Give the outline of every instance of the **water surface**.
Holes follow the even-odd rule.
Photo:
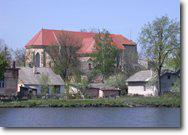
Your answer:
[[[180,127],[180,108],[161,108],[139,107],[132,108],[116,107],[108,107],[104,108],[0,108],[0,126],[3,127]]]

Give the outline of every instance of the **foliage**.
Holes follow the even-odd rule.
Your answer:
[[[4,71],[5,73],[7,66],[8,68],[8,62],[5,58],[4,54],[0,53],[0,79],[1,81],[4,77]]]
[[[0,39],[0,52],[3,56],[4,55],[5,60],[7,61],[10,66],[12,59],[12,49],[8,47],[4,41]]]
[[[121,95],[126,95],[127,93],[126,78],[128,78],[124,75],[126,74],[120,73],[122,74],[117,74],[109,77],[109,78],[105,80],[105,84],[109,86],[112,86],[120,89],[121,91]]]
[[[116,59],[118,54],[118,50],[113,44],[112,38],[110,37],[110,33],[108,31],[104,30],[102,32],[101,30],[98,34],[97,33],[95,37],[96,47],[97,52],[93,54],[94,58],[93,62],[94,64],[94,70],[98,72],[103,74],[105,78],[106,77],[110,75],[110,74],[114,73],[115,70],[117,65],[116,64]]]
[[[159,93],[158,93],[160,96],[161,92],[161,84],[160,77],[161,71],[164,66],[169,60],[173,55],[174,51],[176,51],[179,47],[180,49],[180,26],[179,22],[172,20],[166,16],[162,16],[164,17],[158,18],[151,23],[146,24],[142,29],[141,33],[140,34],[139,41],[142,46],[142,50],[143,54],[148,60],[153,62],[153,69],[156,73],[157,71],[158,87]]]
[[[83,97],[84,94],[85,96],[85,91],[86,91],[89,84],[89,82],[85,80],[81,79],[80,82],[72,83],[68,83],[66,86],[66,95],[68,99],[82,99]],[[77,89],[79,91],[76,93],[70,93],[69,91],[71,86],[72,87],[73,87]]]
[[[42,95],[46,95],[49,91],[49,85],[50,81],[48,75],[47,75],[43,73],[42,73],[40,78],[41,90]]]
[[[51,57],[53,61],[53,69],[56,73],[61,75],[61,76],[64,80],[68,80],[68,76],[76,76],[76,77],[80,75],[80,69],[79,71],[80,63],[80,62],[78,58],[78,54],[77,53],[81,46],[81,41],[75,37],[75,36],[70,33],[66,32],[62,32],[57,39],[58,40],[56,44],[55,44],[51,47],[46,48],[46,50],[49,54]]]
[[[178,78],[174,84],[174,86],[172,88],[173,92],[181,93],[180,92],[180,88],[181,90],[180,84],[181,86],[180,78]]]
[[[126,101],[125,102],[129,103],[129,105],[134,106],[144,106],[161,107],[163,106],[168,107],[180,107],[181,105],[181,99],[180,95],[171,93],[168,93],[160,96],[154,97],[149,97],[135,96],[131,96],[119,97],[122,98]]]
[[[76,84],[76,86],[79,90],[80,91],[80,95],[84,95],[85,97],[85,91],[87,90],[89,83],[89,81],[82,79],[81,80],[81,81]]]
[[[171,56],[169,58],[169,62],[168,60],[165,64],[165,67],[169,69],[176,70],[176,71],[181,69],[181,49],[179,45],[179,49],[178,47],[175,51],[173,51]]]
[[[158,78],[157,77],[157,73],[152,71],[152,78],[148,80],[149,81],[145,84],[148,86],[156,86],[157,84]]]
[[[19,48],[21,49],[16,49],[14,52],[15,58],[16,66],[20,66],[21,67],[25,66],[25,56],[26,58],[25,54],[26,52],[25,48]]]
[[[90,83],[93,79],[100,71],[98,71],[95,69],[90,72],[89,73],[88,75],[87,73],[88,80]]]
[[[52,95],[56,95],[58,93],[58,89],[54,86],[52,86],[51,93]]]
[[[127,61],[125,65],[124,63],[124,73],[125,73],[127,77],[129,77],[135,73],[140,71],[144,68],[140,66],[141,65],[135,64],[130,62],[130,59],[128,63]],[[128,56],[128,58],[129,58],[129,57]]]
[[[54,107],[125,107],[144,106],[151,106],[158,107],[162,106],[171,107],[180,107],[181,105],[181,99],[179,95],[173,94],[164,94],[166,95],[155,97],[150,97],[130,96],[126,96],[114,99],[97,99],[93,100],[89,99],[83,100],[78,99],[74,100],[74,99],[69,100],[55,99],[47,99],[43,100],[41,99],[22,101],[4,102],[0,102],[0,108],[11,107],[36,107],[38,106],[43,107],[41,106],[47,107],[45,106]]]

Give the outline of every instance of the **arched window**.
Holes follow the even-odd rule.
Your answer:
[[[40,67],[40,54],[38,52],[36,55],[36,67]]]

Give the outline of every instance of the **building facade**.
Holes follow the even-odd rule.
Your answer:
[[[153,72],[152,70],[142,70],[144,71],[140,71],[131,76],[126,80],[128,87],[128,94],[131,95],[137,95],[150,96],[154,96],[158,95],[157,82],[153,83],[155,82],[152,83],[152,78],[154,77]],[[161,83],[161,94],[168,93],[166,92],[171,92],[173,91],[173,87],[175,83],[180,77],[179,73],[174,71],[167,70],[163,70],[161,76],[160,75]]]
[[[14,62],[12,68],[7,68],[4,74],[4,80],[0,80],[0,95],[5,95],[9,96],[14,95],[17,93],[17,88],[18,80],[19,72],[19,68],[17,68],[16,69],[15,64]]]
[[[53,64],[52,60],[49,53],[48,52],[48,47],[55,46],[57,46],[59,41],[58,40],[59,35],[63,32],[71,35],[71,37],[75,37],[81,41],[81,48],[76,52],[80,55],[87,55],[92,53],[96,51],[95,46],[95,42],[94,38],[96,34],[97,33],[87,32],[79,32],[69,31],[55,30],[41,29],[26,45],[26,66],[30,66],[43,67],[51,67]],[[132,59],[134,54],[134,58],[132,61],[137,62],[137,52],[137,47],[135,43],[131,40],[128,39],[121,35],[115,34],[110,34],[115,46],[120,50],[121,54],[119,54],[117,61],[118,61],[118,65],[123,67],[122,65],[126,63],[126,60],[130,60],[131,57]],[[89,71],[92,66],[93,66],[92,63],[88,57],[88,61],[80,61],[84,64],[88,64],[86,65],[81,65],[81,69],[83,67],[84,69],[82,70],[87,71],[85,70]]]
[[[48,87],[48,94],[51,94],[53,89],[55,88],[57,92],[57,94],[61,94],[64,93],[64,86],[65,84],[62,78],[58,75],[53,72],[51,68],[41,67],[32,67],[34,68],[27,67],[23,67],[19,69],[18,86],[18,91],[19,93],[20,89],[24,87],[24,88],[29,90],[37,92],[34,94],[38,95],[42,94],[43,89],[42,88],[43,85],[47,85]]]

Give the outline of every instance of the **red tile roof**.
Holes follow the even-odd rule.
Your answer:
[[[60,32],[65,32],[69,33],[73,36],[82,40],[82,46],[78,53],[91,53],[95,51],[94,45],[95,43],[94,37],[96,34],[97,33],[89,32],[77,32],[61,30],[57,30],[41,29],[25,46],[26,48],[30,46],[47,46],[55,44],[58,42],[57,37],[62,33]],[[128,40],[128,39],[121,35],[115,34],[110,34],[110,38],[111,37],[113,41],[115,46],[120,49],[125,49],[123,45],[123,44],[130,45],[136,45],[132,40]]]

